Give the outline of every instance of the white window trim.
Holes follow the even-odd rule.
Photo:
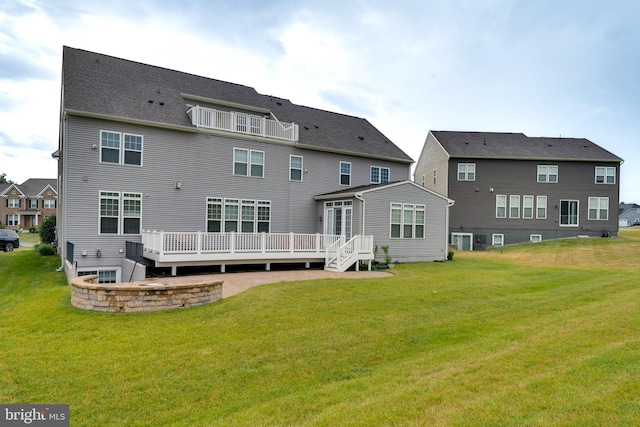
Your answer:
[[[239,147],[233,147],[233,153],[232,172],[233,176],[239,176],[251,178],[258,178],[262,179],[265,177],[266,169],[266,156],[264,151],[259,150],[255,150]],[[236,174],[235,166],[237,162],[236,159],[236,152],[238,150],[247,152],[246,174]],[[261,165],[262,167],[262,175],[258,176],[257,174],[256,176],[252,175],[251,171],[253,163],[252,162],[252,153],[262,153],[262,157],[263,161]]]
[[[547,219],[547,196],[536,196],[536,219]],[[544,216],[539,216],[539,211],[541,203],[539,202],[544,199]]]
[[[474,163],[458,163],[457,176],[457,180],[460,181],[469,181],[471,182],[476,180],[476,164]],[[473,165],[473,179],[469,179],[469,174],[472,172],[469,172],[469,167]],[[461,172],[465,173],[464,174],[464,178],[460,179],[461,167],[465,170]]]
[[[560,227],[571,227],[575,228],[579,227],[580,221],[580,219],[579,200],[567,199],[561,199],[559,205],[559,209],[558,216],[559,214],[558,222]],[[576,218],[576,224],[562,224],[562,202],[576,202],[577,206],[576,213],[577,211]]]
[[[132,236],[141,235],[142,231],[143,209],[143,197],[142,193],[126,191],[121,191],[99,190],[98,195],[98,235],[111,236]],[[105,233],[101,232],[101,201],[103,198],[103,193],[110,193],[117,194],[118,206],[117,229],[117,233]],[[140,200],[140,221],[138,233],[124,233],[124,200],[126,199]],[[131,195],[138,195],[139,197],[125,197],[124,194]],[[105,198],[115,199],[115,196],[108,196]]]
[[[136,134],[128,132],[121,132],[103,129],[101,129],[99,135],[99,142],[98,146],[99,154],[99,163],[107,165],[116,165],[136,167],[143,167],[144,163],[144,135]],[[113,162],[107,162],[103,161],[102,156],[102,136],[104,132],[109,133],[118,134],[120,137],[119,141],[118,156],[119,160],[117,163]],[[141,141],[141,150],[125,150],[125,135],[140,137]],[[140,152],[140,164],[135,164],[125,163],[125,152],[127,151]]]
[[[517,219],[520,218],[521,200],[521,199],[520,195],[510,195],[509,198],[509,218],[513,219]],[[517,208],[517,215],[512,215],[512,210],[513,208]],[[518,203],[513,204],[514,200],[518,201],[516,202]]]
[[[504,234],[492,234],[492,246],[496,247],[500,247],[504,246]],[[498,241],[499,239],[499,243]]]
[[[373,165],[374,166],[370,166],[370,183],[375,184],[383,183],[387,183],[390,182],[390,168],[386,167],[382,167]],[[372,177],[374,169],[378,169],[378,174],[377,181],[372,179],[374,177]],[[387,171],[387,180],[385,181],[382,180],[382,173],[383,169]]]
[[[601,185],[616,185],[616,174],[617,172],[616,167],[600,166],[595,166],[595,175],[594,179],[596,184]],[[607,182],[607,176],[613,176],[613,182]],[[598,169],[604,169],[603,175],[598,175]],[[598,176],[602,176],[603,180],[602,182],[598,182]],[[610,175],[609,172],[613,172]]]
[[[587,219],[593,221],[607,221],[609,214],[609,197],[588,197],[588,212]],[[607,203],[606,216],[605,218],[601,218],[600,211],[600,205],[601,201],[605,200],[605,198]],[[596,214],[596,218],[591,218],[590,214],[592,209],[591,204],[592,200],[595,200],[596,204],[596,209],[595,207]]]
[[[99,267],[80,267],[77,269],[77,273],[86,272],[97,272],[99,276],[99,273],[105,271],[116,271],[116,283],[122,283],[121,274],[121,267],[117,266],[101,266]]]
[[[453,232],[452,234],[451,232],[451,244],[455,244],[453,242],[456,236],[457,237],[462,237],[469,236],[470,240],[470,246],[469,250],[473,252],[473,248],[474,242],[473,233],[472,233]]]
[[[339,164],[339,185],[346,186],[351,186],[352,169],[352,165],[351,162],[340,161]],[[342,169],[342,165],[344,164],[348,164],[349,166],[349,172],[348,174],[343,174]],[[342,177],[343,175],[347,175],[349,178],[349,183],[347,184],[343,184],[342,181]]]
[[[242,223],[249,220],[243,220],[243,206],[253,206],[253,217],[252,221],[254,234],[261,233],[258,231],[260,223],[267,223],[269,232],[271,231],[273,213],[271,201],[265,200],[258,200],[235,198],[209,197],[205,198],[205,220],[204,229],[209,233],[228,233],[225,229],[226,222],[235,221],[236,223],[237,233],[242,233]],[[220,206],[220,219],[210,219],[208,215],[208,209],[210,204],[215,204]],[[226,206],[236,206],[238,209],[238,218],[231,220],[226,218]],[[210,220],[215,221],[220,221],[220,232],[208,231],[208,223]],[[269,207],[269,217],[268,221],[258,219],[260,208]]]
[[[543,241],[542,236],[541,234],[532,234],[531,233],[529,242],[536,243],[541,242]]]
[[[559,169],[558,165],[544,164],[540,164],[542,165],[537,165],[537,168],[536,179],[538,183],[551,184],[557,184],[559,181]],[[549,181],[549,176],[553,174],[549,174],[549,168],[551,167],[555,167],[556,169],[556,175],[555,173],[556,180],[554,181]],[[545,176],[545,180],[541,181],[540,178],[541,173],[540,172],[540,167],[546,167],[547,169],[546,173],[544,174]]]
[[[296,182],[303,182],[304,168],[304,160],[303,156],[295,155],[290,155],[289,158],[289,181]],[[300,178],[299,180],[293,179],[291,178],[291,174],[293,170],[300,170]],[[296,158],[300,158],[301,161],[300,168],[295,167],[294,169],[292,162],[292,161],[294,157]]]
[[[525,219],[532,219],[536,216],[534,214],[535,208],[535,199],[533,195],[524,195],[522,198],[522,218]],[[531,204],[530,206],[531,212],[530,216],[526,216],[526,208],[527,210],[526,201],[530,200]]]
[[[392,202],[390,203],[389,218],[389,239],[396,240],[424,240],[426,237],[426,205],[422,204]],[[400,223],[392,222],[394,208],[400,210]],[[406,223],[405,222],[405,210],[412,210],[412,217],[411,224]],[[393,225],[400,225],[400,236],[396,237],[392,236],[392,229]],[[420,224],[417,223],[417,213],[422,211],[424,223]],[[405,226],[409,225],[411,225],[411,237],[405,237]],[[416,237],[416,232],[417,226],[422,226],[422,237]]]
[[[507,195],[496,195],[496,218],[502,219],[507,218],[507,211],[508,207],[507,202]],[[500,207],[504,208],[504,214],[505,215],[501,216],[498,214],[498,210]],[[499,200],[504,200],[504,205],[500,206],[498,203]]]

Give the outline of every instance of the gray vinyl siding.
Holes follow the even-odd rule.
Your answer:
[[[449,197],[455,200],[455,205],[451,209],[450,232],[474,233],[475,240],[474,249],[483,245],[482,238],[486,241],[485,245],[491,245],[491,234],[505,234],[505,244],[517,243],[529,240],[530,234],[542,234],[544,240],[581,235],[600,236],[607,229],[613,236],[618,234],[618,212],[620,167],[619,163],[591,162],[517,160],[493,160],[466,158],[452,158],[449,167]],[[579,200],[579,223],[577,227],[560,226],[560,204],[562,200]],[[608,220],[588,220],[588,201],[589,197],[609,197]],[[537,183],[537,165],[558,165],[558,183]],[[595,183],[595,166],[616,166],[616,185]],[[458,163],[476,163],[476,181],[458,181],[457,174]],[[534,219],[522,219],[524,195],[534,196]],[[547,196],[547,219],[537,219],[535,214],[536,205],[536,196]],[[520,219],[509,218],[509,199],[511,195],[520,195]],[[496,195],[507,195],[507,218],[496,218]]]
[[[413,185],[407,182],[402,184],[382,188],[367,192],[363,196],[365,203],[365,234],[374,236],[374,244],[378,246],[377,261],[384,261],[384,254],[380,247],[389,245],[389,254],[394,261],[407,262],[442,260],[446,259],[447,246],[446,239],[447,200]],[[399,203],[422,204],[426,205],[425,218],[425,239],[412,239],[390,238],[390,227],[391,203]]]
[[[407,179],[409,175],[409,164],[298,148],[294,144],[270,143],[223,137],[201,133],[194,133],[86,118],[69,115],[65,123],[66,131],[63,154],[65,197],[63,206],[61,245],[64,249],[67,241],[75,244],[74,259],[79,266],[120,266],[124,255],[118,251],[125,248],[125,240],[140,242],[140,235],[99,235],[99,191],[142,193],[142,229],[173,231],[206,231],[206,197],[232,198],[271,201],[271,232],[322,233],[322,209],[312,196],[348,188],[339,184],[339,161],[347,161],[352,163],[351,186],[370,184],[370,165],[389,167],[391,180]],[[143,136],[142,166],[121,165],[100,163],[100,130],[130,133]],[[233,147],[265,152],[264,178],[233,176]],[[289,158],[291,154],[303,156],[303,182],[289,181]],[[175,189],[176,180],[182,183],[182,189]],[[95,254],[99,248],[102,254],[99,259]],[[81,256],[81,251],[87,251],[88,256]],[[354,220],[354,232],[359,231]]]

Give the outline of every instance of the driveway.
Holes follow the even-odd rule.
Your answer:
[[[164,277],[155,281],[167,284],[198,282],[211,279],[212,281],[219,280],[223,280],[222,298],[227,298],[242,292],[250,288],[264,284],[284,282],[333,278],[338,279],[380,278],[391,277],[392,273],[375,271],[362,271],[334,272],[322,270],[295,270],[291,271],[271,271],[236,273],[224,273],[190,276]]]

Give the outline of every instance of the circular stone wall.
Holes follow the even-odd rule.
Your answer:
[[[220,300],[222,296],[222,281],[207,281],[185,284],[177,284],[167,285],[162,283],[146,281],[123,284],[98,284],[98,275],[87,275],[74,278],[71,282],[71,304],[80,309],[108,312],[136,312],[155,311],[197,306]]]

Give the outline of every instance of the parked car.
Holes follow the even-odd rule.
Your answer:
[[[4,229],[0,229],[0,249],[6,252],[11,252],[14,248],[18,248],[20,244],[19,241],[19,237],[17,233],[13,230]]]

